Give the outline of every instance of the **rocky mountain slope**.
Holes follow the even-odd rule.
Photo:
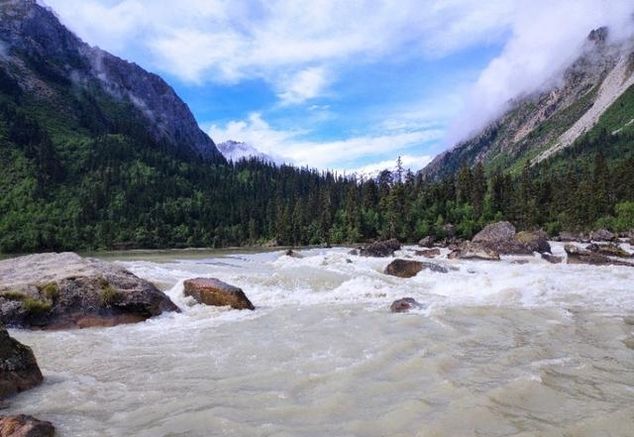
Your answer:
[[[608,129],[610,133],[621,133],[634,130],[634,112],[630,106],[634,89],[634,41],[611,43],[608,28],[601,28],[590,32],[581,56],[564,72],[563,80],[549,82],[556,84],[545,91],[518,98],[512,103],[509,110],[499,118],[491,123],[476,135],[438,156],[421,171],[425,179],[436,180],[453,174],[464,165],[473,166],[481,161],[489,171],[501,170],[516,173],[528,164],[533,165],[557,154],[594,130]],[[616,117],[603,117],[607,112],[618,113]]]
[[[59,119],[57,124],[83,128],[92,134],[115,133],[122,119],[132,119],[144,128],[144,134],[157,144],[183,154],[209,159],[222,159],[214,143],[199,127],[188,107],[165,81],[158,76],[144,70],[136,64],[127,62],[96,47],[90,47],[63,26],[51,11],[37,4],[36,0],[0,0],[0,77],[5,84],[11,82],[19,87],[19,92],[28,98],[23,103],[36,113],[41,107],[55,108]],[[62,126],[55,134],[65,133]],[[52,118],[49,112],[45,117]]]

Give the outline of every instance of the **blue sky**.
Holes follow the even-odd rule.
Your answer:
[[[614,27],[616,37],[631,31],[632,4],[624,0],[349,0],[178,0],[44,0],[68,27],[91,45],[96,45],[164,77],[190,107],[202,128],[218,143],[229,139],[247,142],[266,153],[295,164],[349,171],[389,166],[400,154],[413,170],[423,167],[433,156],[472,133],[503,111],[509,99],[555,82],[565,66],[579,54],[588,31],[605,23]]]

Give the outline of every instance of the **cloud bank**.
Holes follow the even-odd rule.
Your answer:
[[[581,54],[583,46],[590,31],[602,26],[609,26],[612,40],[616,42],[634,36],[634,3],[630,0],[518,0],[514,6],[511,22],[512,33],[501,54],[489,63],[465,97],[465,107],[448,132],[448,143],[454,143],[475,133],[503,112],[512,98],[528,94],[553,85],[567,67]]]

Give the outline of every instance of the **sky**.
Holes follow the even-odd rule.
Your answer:
[[[228,140],[245,141],[263,152],[293,164],[350,172],[390,167],[400,155],[405,166],[418,171],[437,154],[470,136],[503,112],[510,99],[554,85],[564,69],[582,52],[589,30],[609,24],[613,40],[632,36],[634,4],[629,0],[178,0],[44,0],[66,26],[87,42],[161,75],[190,107],[200,125],[216,143]]]

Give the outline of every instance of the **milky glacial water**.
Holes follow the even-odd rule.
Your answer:
[[[254,253],[177,252],[118,254],[113,258],[138,275],[156,283],[184,310],[181,314],[167,314],[140,324],[61,332],[10,331],[12,335],[33,348],[46,379],[42,386],[13,398],[7,413],[24,413],[55,422],[61,436],[203,436],[226,435],[263,436],[634,436],[634,268],[552,265],[536,257],[510,258],[497,262],[434,260],[452,269],[448,274],[424,272],[411,279],[394,278],[381,273],[390,260],[349,256],[346,249],[304,250],[302,259],[286,257],[282,252]],[[182,295],[182,280],[199,276],[216,277],[243,288],[257,308],[254,312],[198,306]],[[391,314],[388,309],[393,299],[411,295],[428,308],[409,314]],[[407,249],[398,255],[416,257]],[[563,253],[561,245],[555,245],[554,252]]]

